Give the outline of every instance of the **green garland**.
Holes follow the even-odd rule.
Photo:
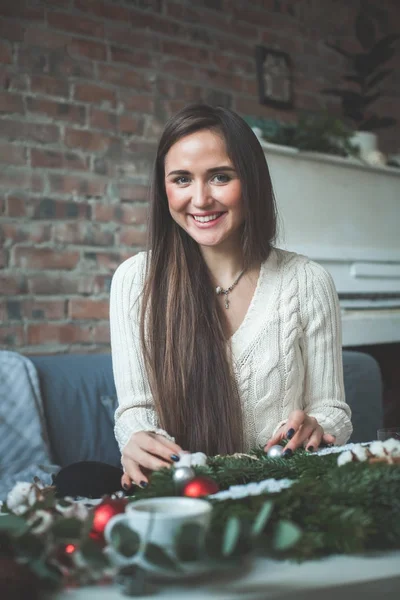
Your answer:
[[[211,477],[223,491],[232,486],[270,479],[293,479],[293,485],[277,493],[265,493],[233,500],[211,500],[213,504],[212,522],[206,545],[198,555],[216,560],[230,560],[257,552],[270,556],[303,560],[338,553],[344,554],[400,548],[400,465],[376,464],[353,462],[337,467],[337,454],[315,456],[298,450],[291,459],[269,458],[261,449],[254,452],[256,459],[243,455],[210,458],[206,467],[194,467],[196,474]],[[39,580],[39,587],[66,585],[66,581],[80,585],[100,582],[107,576],[112,579],[116,575],[99,545],[90,536],[93,519],[93,510],[83,522],[75,518],[67,518],[57,511],[54,490],[48,487],[43,497],[22,516],[7,514],[0,518],[0,559],[15,567],[23,562],[23,572],[17,573],[19,580],[29,571]],[[174,482],[172,469],[153,473],[148,489],[137,489],[131,502],[141,498],[180,495]],[[58,561],[56,549],[67,543],[75,544],[86,562],[86,566],[64,563],[64,570],[59,566],[67,558],[64,554]],[[35,536],[29,523],[37,510],[51,512],[54,521],[50,529]],[[190,528],[176,543],[183,557],[198,553],[195,532]],[[133,554],[138,551],[138,542],[127,527],[119,532],[119,549],[124,548]],[[145,552],[155,564],[164,565],[170,560],[157,545],[145,546]],[[145,579],[128,569],[128,590]],[[5,504],[2,512],[11,513]]]
[[[355,553],[372,550],[400,549],[400,465],[376,464],[354,462],[337,467],[337,454],[313,456],[303,451],[297,451],[291,459],[269,458],[261,451],[256,451],[259,460],[243,457],[215,457],[209,459],[207,467],[195,467],[196,474],[209,476],[214,479],[222,490],[234,485],[258,482],[268,478],[297,480],[293,485],[277,494],[267,494],[274,504],[273,514],[269,526],[281,519],[286,519],[299,526],[302,531],[301,541],[283,555],[299,560],[320,557],[336,553]],[[261,508],[266,499],[266,494],[234,500],[214,501],[212,531],[220,535],[230,517],[236,516],[244,523],[250,523]],[[135,498],[176,495],[170,471],[161,471],[154,474],[149,489],[138,491]],[[274,553],[267,548],[269,555]]]

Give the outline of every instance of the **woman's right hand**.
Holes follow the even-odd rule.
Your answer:
[[[121,462],[124,469],[124,474],[121,479],[122,486],[126,491],[131,487],[133,483],[142,487],[146,487],[148,483],[148,479],[143,472],[143,469],[152,471],[171,466],[175,462],[179,461],[179,453],[183,452],[180,446],[161,435],[151,432],[141,431],[133,434],[128,442],[123,448]]]

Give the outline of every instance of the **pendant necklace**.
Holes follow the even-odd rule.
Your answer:
[[[230,304],[228,296],[229,294],[234,288],[238,283],[243,274],[244,274],[245,270],[242,270],[241,272],[233,283],[226,289],[222,288],[221,286],[217,286],[216,289],[216,294],[219,295],[225,294],[225,309],[229,309]]]

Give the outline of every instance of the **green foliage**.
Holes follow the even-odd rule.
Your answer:
[[[380,85],[394,70],[381,68],[395,55],[394,43],[400,38],[399,34],[390,34],[376,41],[375,24],[362,6],[355,22],[355,31],[356,37],[363,51],[351,53],[334,44],[326,44],[332,49],[345,58],[351,72],[343,76],[344,81],[354,84],[351,89],[335,88],[323,89],[322,93],[339,97],[342,103],[342,109],[344,117],[350,120],[356,130],[373,131],[381,128],[393,126],[397,120],[390,117],[380,117],[371,111],[371,107],[381,96]]]
[[[274,128],[270,127],[267,120],[267,125],[263,127],[263,120],[259,118],[256,126],[260,128],[264,139],[271,143],[292,147],[300,150],[317,152],[342,156],[346,156],[350,155],[355,156],[359,154],[357,146],[351,143],[351,138],[354,132],[340,119],[328,114],[323,113],[321,114],[310,114],[300,116],[296,124],[279,124],[278,122]]]

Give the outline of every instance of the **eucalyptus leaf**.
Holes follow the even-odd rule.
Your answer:
[[[272,513],[273,507],[273,501],[266,501],[259,512],[253,524],[252,529],[252,535],[257,536],[262,533]]]
[[[19,535],[25,532],[28,528],[26,521],[22,518],[12,514],[8,514],[0,517],[0,531],[5,531],[13,535]]]
[[[279,520],[274,532],[273,542],[273,546],[275,550],[279,551],[283,551],[288,549],[295,545],[300,539],[302,534],[300,528],[293,523],[287,520]]]
[[[179,571],[180,569],[178,564],[159,546],[149,542],[146,546],[144,553],[144,557],[147,561],[156,566],[168,570]]]
[[[204,527],[195,523],[187,523],[179,530],[175,542],[175,551],[178,559],[184,562],[190,562],[199,560],[204,553]]]
[[[237,517],[233,516],[228,519],[225,529],[222,541],[222,555],[226,557],[230,556],[234,551],[238,543],[240,537],[241,529],[241,525],[240,521]]]
[[[86,538],[79,548],[83,557],[90,566],[95,569],[101,569],[106,567],[110,564],[100,545],[94,540],[90,538]]]
[[[117,523],[112,529],[110,537],[111,541],[111,544],[117,552],[127,558],[130,558],[136,555],[139,550],[141,541],[139,535],[129,527],[121,523]]]

